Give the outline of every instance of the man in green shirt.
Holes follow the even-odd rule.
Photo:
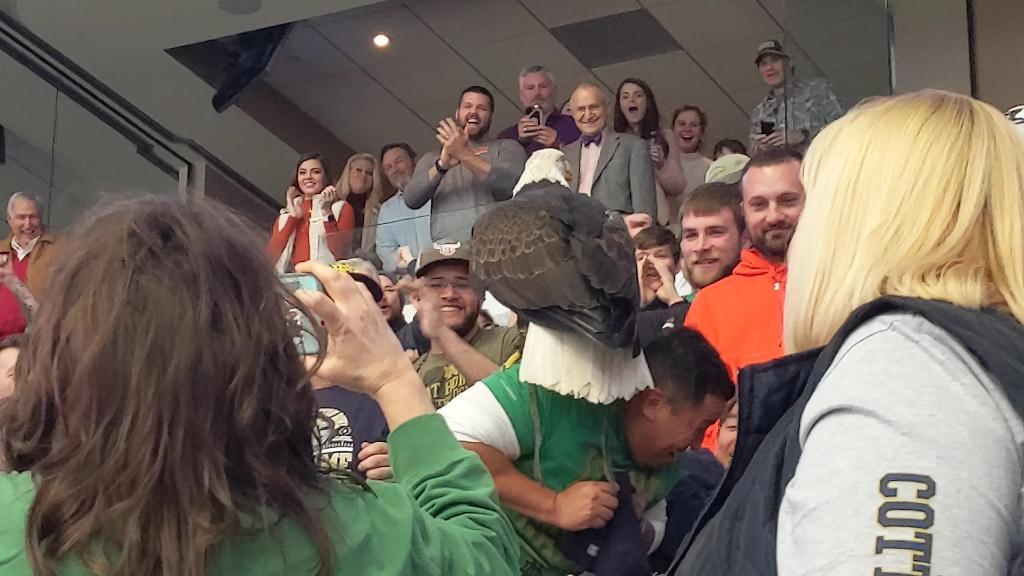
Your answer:
[[[485,378],[503,366],[518,362],[524,343],[524,334],[518,328],[493,326],[481,328],[476,324],[484,294],[471,280],[469,269],[469,245],[464,242],[439,241],[423,251],[419,257],[416,273],[420,286],[413,296],[420,330],[431,342],[431,350],[414,361],[414,367],[424,382],[436,408],[442,407],[473,384]]]
[[[640,392],[629,399],[601,405],[559,394],[520,380],[518,366],[496,373],[466,392],[440,412],[456,436],[468,448],[479,454],[494,478],[503,507],[509,512],[522,546],[522,572],[525,576],[578,574],[583,568],[565,556],[565,543],[571,533],[605,527],[620,509],[618,480],[626,475],[635,492],[631,500],[634,511],[648,513],[634,528],[642,533],[645,549],[632,551],[641,558],[656,546],[665,522],[661,503],[677,478],[673,464],[678,453],[700,442],[707,426],[718,418],[735,389],[724,366],[710,345],[697,333],[681,327],[653,341],[644,351],[655,387]],[[650,513],[662,509],[660,520]]]

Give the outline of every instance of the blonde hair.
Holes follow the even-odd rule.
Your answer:
[[[369,154],[363,153],[359,153],[353,155],[348,159],[336,185],[339,200],[347,200],[351,192],[350,179],[350,168],[353,163],[360,160],[364,160],[370,162],[372,167],[372,187],[368,194],[366,205],[366,211],[376,210],[383,201],[383,189],[379,163],[375,157]]]
[[[951,93],[931,90],[865,102],[823,131],[813,142],[801,171],[808,199],[788,255],[789,270],[785,309],[785,342],[788,353],[806,350],[827,343],[854,309],[885,294],[946,301],[967,308],[995,307],[1024,320],[1024,143],[1001,114],[982,102]]]

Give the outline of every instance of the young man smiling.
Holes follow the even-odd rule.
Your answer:
[[[509,365],[518,361],[524,344],[524,334],[515,327],[478,327],[477,320],[484,295],[471,279],[469,268],[469,245],[463,242],[438,241],[419,256],[416,274],[419,286],[413,295],[419,329],[430,341],[430,351],[415,359],[414,366],[425,384],[436,408],[442,407],[473,384],[487,377],[504,365]]]

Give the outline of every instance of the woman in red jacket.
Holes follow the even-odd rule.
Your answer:
[[[334,186],[324,186],[328,180],[328,168],[324,159],[319,152],[312,152],[303,155],[298,162],[294,179],[286,194],[286,207],[276,221],[267,248],[268,256],[279,273],[293,271],[296,264],[309,260],[330,263],[347,255],[355,222],[354,210],[351,205],[338,199]]]

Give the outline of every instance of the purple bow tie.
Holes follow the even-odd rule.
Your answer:
[[[603,132],[599,132],[594,135],[582,135],[582,146],[584,147],[592,145],[600,146],[602,141]]]

